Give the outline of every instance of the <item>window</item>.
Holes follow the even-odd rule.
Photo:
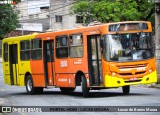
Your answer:
[[[47,43],[46,44],[46,52],[47,50],[46,54],[47,53],[46,59],[47,57],[47,62],[52,62],[54,59],[54,41],[53,40]]]
[[[34,15],[29,15],[30,20],[31,19],[34,18]]]
[[[57,15],[55,16],[56,22],[62,22],[62,15]]]
[[[70,57],[76,58],[77,57],[82,57],[83,55],[83,39],[81,34],[76,34],[78,35],[74,35],[70,36]]]
[[[21,51],[20,55],[20,59],[23,60],[29,60],[30,58],[30,41],[28,40],[23,40],[25,41],[21,41],[20,44],[21,45],[20,48],[20,53]]]
[[[4,43],[4,47],[3,51],[4,55],[4,62],[8,62],[8,43]]]
[[[68,57],[68,37],[66,36],[62,36],[60,37],[56,37],[56,54],[57,58],[63,58]]]
[[[49,6],[42,6],[44,7],[40,7],[41,12],[44,12],[49,11]]]
[[[83,17],[81,16],[76,16],[76,23],[83,23]]]
[[[33,60],[41,60],[42,58],[42,40],[40,39],[33,39],[31,43],[32,43],[31,56]]]

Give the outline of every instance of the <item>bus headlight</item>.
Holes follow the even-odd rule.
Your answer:
[[[112,72],[112,76],[115,76],[117,74],[114,72]]]
[[[149,72],[150,74],[152,71],[152,69],[150,69]]]

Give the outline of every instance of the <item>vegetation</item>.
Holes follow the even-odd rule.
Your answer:
[[[14,31],[19,24],[18,19],[18,12],[14,10],[14,6],[12,4],[8,3],[9,4],[0,4],[0,39],[3,39],[6,35],[12,31]],[[19,0],[15,0],[17,3],[21,1]],[[6,0],[2,0],[0,1],[4,1]]]
[[[154,0],[74,0],[76,1],[74,5],[72,6],[71,10],[72,10],[74,14],[79,14],[77,15],[83,16],[83,22],[85,23],[89,23],[93,21],[99,21],[104,23],[109,22],[114,22],[130,20],[130,21],[135,20],[146,20],[150,21],[154,23]]]

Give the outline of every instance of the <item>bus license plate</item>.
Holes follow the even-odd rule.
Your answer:
[[[137,78],[130,78],[130,82],[131,81],[137,80]]]

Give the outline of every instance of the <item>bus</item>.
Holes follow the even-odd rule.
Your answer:
[[[83,96],[85,97],[89,96],[89,91],[102,89],[122,87],[122,92],[125,94],[129,94],[130,90],[130,86],[135,85],[145,84],[149,84],[157,82],[156,66],[155,61],[155,44],[152,29],[151,23],[147,21],[126,21],[124,22],[108,23],[99,25],[84,27],[77,28],[73,29],[63,30],[56,31],[43,33],[36,33],[29,35],[7,38],[3,39],[2,44],[3,71],[4,73],[4,82],[9,85],[25,86],[28,94],[37,94],[42,93],[44,88],[47,88],[51,86],[58,88],[64,93],[73,92],[77,86],[81,86]]]

